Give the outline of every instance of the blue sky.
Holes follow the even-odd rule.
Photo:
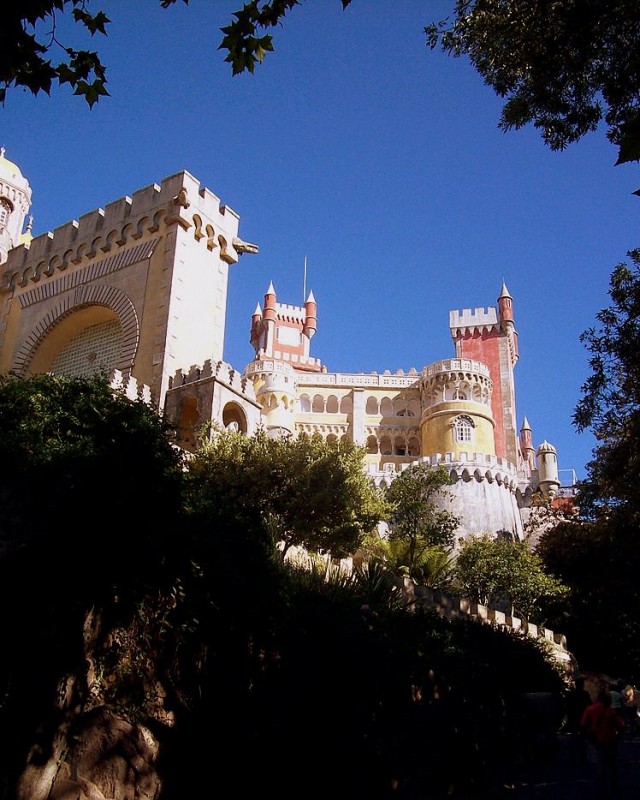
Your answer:
[[[251,315],[272,280],[281,302],[301,303],[307,257],[307,283],[318,303],[318,329],[311,350],[332,371],[368,372],[422,367],[454,353],[447,322],[449,309],[494,305],[504,279],[513,297],[521,357],[516,369],[518,426],[526,414],[537,446],[545,438],[557,447],[560,467],[582,477],[594,443],[590,433],[579,435],[570,421],[588,370],[588,355],[578,338],[607,302],[610,271],[637,245],[640,175],[636,164],[615,167],[616,150],[599,131],[561,153],[550,152],[532,128],[505,134],[497,129],[501,103],[466,61],[428,50],[423,25],[447,15],[452,4],[443,0],[356,0],[343,12],[339,0],[305,0],[275,32],[275,50],[255,72],[233,77],[219,45],[220,31],[242,0],[196,0],[163,11],[158,1],[94,0],[89,9],[104,8],[111,20],[108,37],[94,40],[107,66],[110,95],[91,110],[66,88],[36,97],[12,90],[0,115],[0,143],[31,182],[36,235],[185,168],[240,215],[240,236],[260,246],[259,255],[246,255],[231,269],[225,358],[241,370],[253,357],[248,338]],[[57,36],[80,43],[72,27],[61,22]]]

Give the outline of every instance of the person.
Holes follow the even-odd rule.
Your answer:
[[[595,701],[584,710],[581,720],[581,726],[596,752],[597,762],[597,776],[598,798],[612,798],[616,796],[618,791],[617,760],[618,756],[618,742],[625,728],[621,715],[611,708],[611,695],[606,689],[601,689]]]
[[[639,730],[638,707],[634,685],[628,684],[622,689],[622,712],[626,727],[626,733],[629,738],[635,738]]]
[[[565,729],[575,746],[575,753],[578,763],[582,766],[587,765],[587,741],[581,726],[581,721],[584,710],[592,703],[592,697],[585,687],[585,682],[583,676],[579,676],[575,679],[573,687],[566,696],[565,705]]]

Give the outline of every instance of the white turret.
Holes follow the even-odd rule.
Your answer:
[[[31,189],[28,182],[23,176],[17,165],[5,158],[5,150],[3,146],[0,150],[0,264],[6,262],[9,250],[31,238],[30,228],[23,233],[25,219],[29,211],[31,203]]]
[[[545,440],[538,447],[536,453],[537,457],[539,486],[542,493],[545,498],[552,500],[557,496],[560,485],[558,469],[557,453],[556,448]]]

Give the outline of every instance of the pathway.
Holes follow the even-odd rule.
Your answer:
[[[555,746],[551,752],[538,758],[536,763],[515,769],[505,784],[483,794],[478,800],[597,800],[595,765],[588,763],[581,767],[578,757],[575,738],[565,735],[560,735]],[[640,738],[621,740],[619,755],[619,791],[614,800],[640,800]]]

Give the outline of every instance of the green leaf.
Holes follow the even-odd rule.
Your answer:
[[[621,129],[621,134],[619,138],[619,151],[616,166],[621,164],[640,160],[640,111],[635,117],[624,124]]]

